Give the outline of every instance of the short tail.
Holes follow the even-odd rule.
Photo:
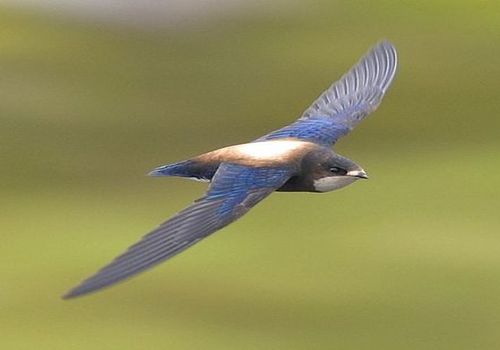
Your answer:
[[[192,160],[186,160],[180,162],[164,165],[156,168],[147,175],[152,176],[174,176],[191,178],[196,180],[205,181],[210,181],[214,174],[217,169],[218,165],[208,165]]]
[[[171,164],[164,165],[156,168],[147,175],[152,176],[189,176],[189,171],[191,161],[187,160],[188,161],[183,161]]]

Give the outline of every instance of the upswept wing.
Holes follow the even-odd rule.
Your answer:
[[[284,168],[253,168],[240,165],[224,163],[219,167],[205,196],[199,199],[148,234],[109,264],[66,294],[63,298],[69,298],[92,292],[126,279],[168,259],[181,252],[214,232],[239,218],[255,205],[286,182],[291,175],[291,170]]]
[[[395,47],[389,41],[382,41],[373,48],[338,81],[328,88],[303,114],[297,121],[292,124],[263,136],[255,141],[262,141],[283,138],[298,138],[327,146],[331,146],[342,136],[349,132],[370,113],[377,108],[395,76],[397,65],[397,55]]]

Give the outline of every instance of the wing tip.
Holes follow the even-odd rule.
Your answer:
[[[111,286],[112,285],[121,281],[120,279],[116,280],[117,279],[110,279],[103,282],[97,280],[97,282],[95,278],[99,276],[99,272],[88,278],[84,280],[79,284],[61,296],[62,299],[65,300],[71,299],[93,293]]]
[[[384,38],[376,43],[373,47],[373,50],[381,49],[386,52],[390,52],[394,57],[395,58],[397,58],[397,50],[395,45],[389,40]]]
[[[387,63],[387,73],[383,79],[383,83],[381,87],[384,94],[391,84],[396,74],[398,65],[398,55],[397,50],[394,44],[389,40],[385,38],[381,40],[373,47],[372,52],[375,54],[381,53],[380,54],[384,55]]]
[[[71,289],[61,296],[61,299],[66,300],[72,299],[86,295],[97,291],[110,285],[105,285],[107,284],[101,285],[96,285],[91,283],[87,283],[90,281],[86,280],[85,280],[75,287]]]
[[[70,290],[61,296],[61,299],[66,300],[72,299],[82,295],[86,293],[87,292],[79,290],[79,286],[75,288]]]
[[[393,51],[396,51],[395,45],[389,40],[386,38],[382,38],[384,39],[379,40],[376,46],[380,46],[386,48],[387,48]]]

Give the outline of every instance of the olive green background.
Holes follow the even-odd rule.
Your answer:
[[[306,1],[284,13],[245,13],[193,27],[141,30],[128,27],[88,23],[0,7],[0,349],[500,349],[500,107],[500,3],[490,1]],[[230,144],[245,142],[292,121],[333,81],[346,71],[368,48],[384,37],[392,41],[399,50],[400,67],[395,82],[378,110],[335,147],[338,152],[362,164],[371,178],[327,195],[275,193],[244,218],[163,265],[128,282],[83,298],[63,302],[59,296],[95,271],[151,229],[201,195],[207,185],[174,178],[146,178],[151,168]]]

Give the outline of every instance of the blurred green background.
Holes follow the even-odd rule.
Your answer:
[[[0,5],[0,230],[0,349],[500,349],[500,162],[499,157],[500,3],[492,1],[364,1],[304,1],[289,7],[281,1],[267,13],[265,1],[253,8],[199,24],[149,28],[83,20]],[[395,83],[378,110],[335,148],[364,166],[371,179],[327,195],[276,193],[242,219],[165,264],[126,283],[80,299],[62,301],[59,296],[106,263],[149,230],[203,194],[206,185],[175,178],[149,178],[144,175],[154,167],[231,144],[245,142],[293,121],[328,85],[346,71],[368,48],[384,37],[397,46],[401,65]]]

